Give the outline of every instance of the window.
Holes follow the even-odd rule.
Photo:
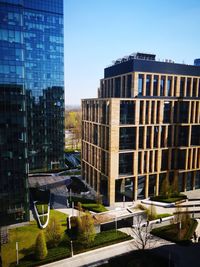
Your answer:
[[[187,101],[181,101],[183,102],[179,102],[179,122],[181,123],[188,122],[189,105],[189,102]]]
[[[126,175],[133,174],[133,153],[123,153],[119,154],[119,175]]]
[[[120,93],[121,83],[121,78],[119,77],[120,78],[115,78],[115,97],[120,97]]]
[[[120,123],[123,124],[134,124],[135,122],[135,105],[134,101],[121,101],[120,104]]]
[[[153,96],[157,96],[158,94],[157,95],[158,81],[158,75],[154,75],[153,88]]]
[[[178,168],[181,169],[185,169],[186,159],[186,150],[179,149],[178,152],[178,162],[177,160],[178,164]]]
[[[150,89],[151,81],[151,77],[152,76],[148,75],[146,77],[146,96],[150,96]]]
[[[172,77],[168,77],[167,82],[167,96],[170,96],[171,95],[172,83]]]
[[[162,172],[164,170],[168,170],[168,152],[170,151],[166,150],[162,150],[162,155],[161,168]]]
[[[161,76],[160,85],[160,96],[164,96],[165,86],[165,76]]]
[[[183,97],[184,95],[185,82],[185,78],[183,77],[181,77],[180,86],[180,97]]]
[[[132,75],[128,75],[127,80],[127,93],[126,97],[131,97],[131,89],[132,85],[131,87],[132,81]]]
[[[143,94],[143,87],[144,79],[144,75],[140,74],[139,73],[138,84],[138,96],[142,96]]]
[[[144,127],[139,127],[139,147],[141,150],[144,146],[143,135],[144,137]]]
[[[187,78],[187,82],[186,95],[187,96],[188,96],[189,98],[190,94],[191,89],[190,91],[191,85],[191,78]]]
[[[120,140],[119,144],[120,149],[136,149],[136,145],[135,141],[136,135],[136,128],[134,127],[126,127],[128,128],[122,127],[124,128],[120,128]]]
[[[165,101],[164,104],[164,110],[163,119],[163,123],[170,123],[170,109],[171,103],[167,101]]]

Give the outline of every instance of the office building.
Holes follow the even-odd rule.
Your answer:
[[[29,215],[29,209],[27,177],[28,172],[36,169],[45,170],[58,166],[62,166],[64,157],[64,104],[63,31],[63,0],[0,0],[0,95],[0,209],[1,225],[23,221],[28,219]]]
[[[163,62],[156,61],[155,55],[139,53],[114,61],[113,65],[104,69],[104,77],[101,81],[97,99],[82,99],[82,175],[88,184],[99,194],[103,195],[104,201],[111,205],[121,200],[131,201],[146,198],[160,193],[163,179],[167,177],[171,185],[176,178],[180,192],[200,188],[200,71],[199,60],[195,60],[195,65],[177,64],[170,60]]]

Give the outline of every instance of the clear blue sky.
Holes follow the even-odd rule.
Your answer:
[[[64,0],[64,10],[65,20],[64,24],[65,44],[65,93],[66,105],[80,105],[80,99],[96,97],[100,79],[103,78],[103,72],[105,67],[111,64],[112,60],[128,55],[134,52],[146,52],[155,53],[160,60],[171,59],[178,63],[184,62],[188,64],[193,64],[193,60],[200,57],[200,0]]]

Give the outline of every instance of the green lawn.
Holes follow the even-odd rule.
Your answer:
[[[48,204],[43,204],[38,202],[37,204],[36,202],[36,207],[39,215],[43,214],[48,212]]]
[[[150,198],[150,200],[160,202],[168,203],[172,203],[180,201],[187,199],[187,196],[186,196],[182,194],[174,196],[172,196],[168,197],[168,198],[164,196],[158,195],[160,196],[155,196]]]
[[[40,230],[37,225],[36,221],[32,221],[29,225],[9,230],[9,243],[2,246],[2,252],[3,266],[5,267],[9,266],[10,263],[16,261],[16,242],[19,242],[19,259],[23,257],[31,252],[35,243],[36,238]],[[57,217],[57,218],[61,223],[63,234],[66,229],[66,215],[60,212],[51,209],[50,213],[50,217],[52,216]]]

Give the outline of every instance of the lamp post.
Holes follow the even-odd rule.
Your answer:
[[[70,241],[71,247],[71,257],[73,257],[73,241],[72,240]]]
[[[123,208],[125,208],[125,195],[123,195]]]
[[[115,229],[117,233],[117,215],[115,215]]]
[[[18,249],[18,242],[16,242],[16,256],[17,266],[19,264],[19,260]]]
[[[72,216],[74,216],[74,202],[72,202]]]

